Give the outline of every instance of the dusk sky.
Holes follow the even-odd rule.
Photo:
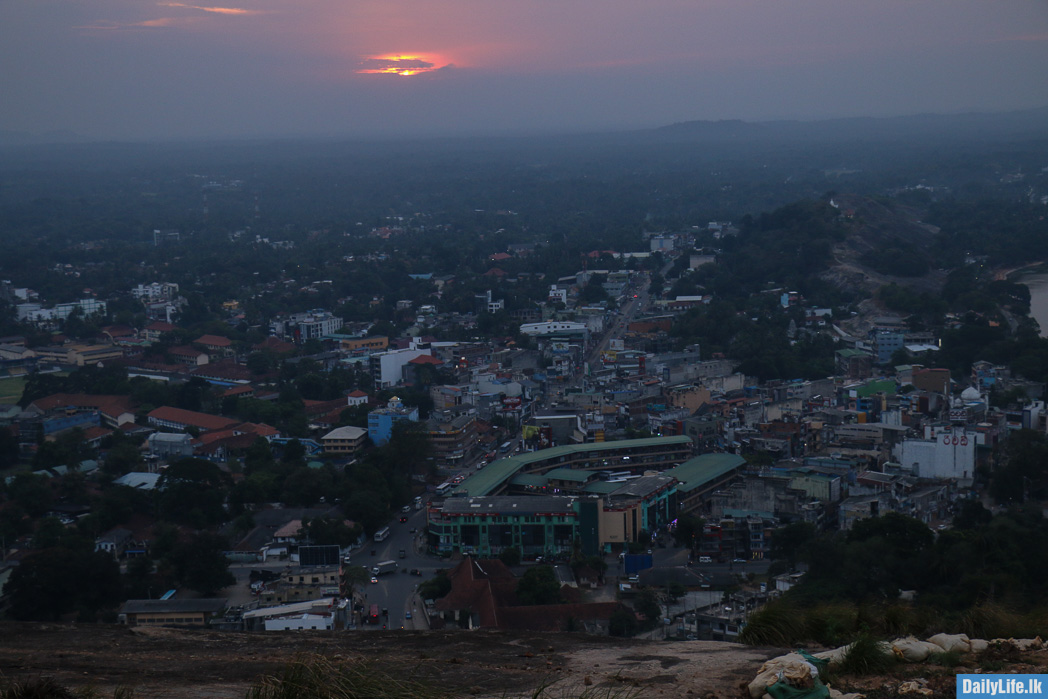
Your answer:
[[[105,139],[405,135],[615,130],[702,119],[763,120],[993,111],[1048,106],[1048,0],[231,0],[215,5],[139,0],[0,0],[0,129],[37,133],[61,129]]]

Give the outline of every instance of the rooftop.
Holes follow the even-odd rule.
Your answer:
[[[678,490],[682,492],[689,492],[710,482],[746,464],[745,458],[734,454],[720,453],[711,453],[697,456],[666,472],[666,475],[672,476],[679,481]]]
[[[201,612],[215,614],[225,610],[228,601],[223,598],[198,598],[196,599],[175,599],[163,600],[151,599],[127,600],[121,608],[120,612],[124,614]]]
[[[618,451],[630,449],[642,449],[661,446],[690,446],[691,442],[690,436],[682,436],[662,437],[562,446],[522,454],[494,461],[482,470],[470,476],[454,490],[454,494],[481,496],[490,493],[530,465],[547,461],[554,461],[558,458],[584,454],[614,453]]]
[[[573,505],[575,498],[560,496],[527,496],[521,497],[492,496],[488,497],[448,498],[441,509],[444,514],[486,514],[559,513],[574,513]]]

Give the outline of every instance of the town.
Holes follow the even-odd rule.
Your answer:
[[[700,218],[644,214],[628,226],[612,226],[609,202],[604,192],[543,180],[550,194],[568,185],[584,192],[558,208],[530,207],[493,182],[484,198],[512,206],[392,209],[321,225],[326,209],[290,222],[328,195],[322,187],[289,204],[257,195],[298,174],[275,171],[241,177],[234,166],[226,175],[168,174],[146,199],[188,204],[190,221],[179,228],[123,226],[71,234],[52,215],[15,217],[0,281],[0,536],[3,615],[13,621],[54,621],[128,629],[206,629],[233,637],[316,631],[347,638],[382,637],[381,632],[552,632],[678,642],[731,641],[757,645],[844,644],[849,629],[918,632],[971,630],[971,609],[993,619],[999,604],[1021,612],[1037,604],[1039,568],[1014,563],[1043,546],[1039,505],[1048,495],[1048,408],[1045,404],[1048,347],[1033,309],[1040,271],[1029,255],[1045,247],[1042,176],[997,178],[998,203],[975,205],[952,194],[962,173],[942,170],[940,185],[871,186],[878,195],[832,192],[795,200],[794,181],[768,190],[785,201],[762,213]],[[973,220],[1018,220],[1014,237],[980,238]],[[717,174],[701,198],[735,196]],[[783,613],[811,621],[784,631],[771,621]],[[1019,637],[1026,627],[1003,625],[995,635]],[[423,201],[440,180],[415,185]],[[103,193],[92,206],[120,206]]]

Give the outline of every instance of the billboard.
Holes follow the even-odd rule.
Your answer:
[[[301,566],[337,566],[340,562],[340,554],[341,548],[337,545],[312,545],[312,546],[299,546],[299,561]]]

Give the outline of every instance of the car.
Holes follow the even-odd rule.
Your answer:
[[[408,533],[415,534],[417,533],[417,529],[415,528],[411,528]]]
[[[402,516],[399,518],[399,522],[401,523],[405,523],[408,521],[408,517],[404,516]]]
[[[734,558],[732,562],[734,564],[743,564],[747,563],[747,559],[738,558]]]
[[[408,620],[412,619],[412,612],[410,611],[406,611],[405,614],[405,619],[409,619]]]
[[[422,571],[418,569],[413,569],[409,572],[413,575],[418,576],[422,576]]]
[[[650,548],[645,552],[649,555],[651,555],[653,554],[653,550]]]
[[[699,560],[698,558],[699,563],[709,564],[712,563],[712,558],[709,556],[699,556]]]
[[[372,576],[370,582],[373,584],[377,584],[379,581],[377,576]]]

